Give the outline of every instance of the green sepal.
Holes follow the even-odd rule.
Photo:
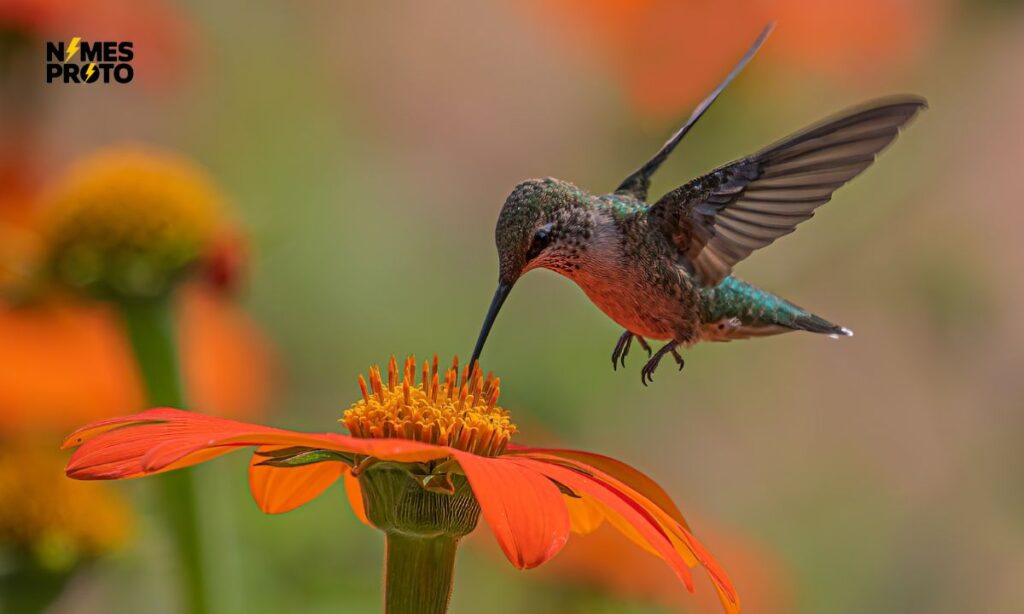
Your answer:
[[[287,456],[274,456],[256,464],[260,466],[287,467],[295,467],[330,461],[341,462],[352,465],[352,455],[329,450],[317,449],[301,449],[301,451],[293,453]]]
[[[316,449],[305,446],[293,446],[284,448],[266,450],[258,449],[253,453],[258,456],[273,458],[286,458],[301,453]]]
[[[421,480],[421,486],[425,491],[448,495],[454,495],[456,490],[451,473],[443,473],[424,476]]]
[[[444,535],[457,538],[470,533],[476,526],[481,511],[466,477],[455,474],[426,474],[409,470],[417,468],[387,463],[378,463],[359,473],[358,478],[362,488],[364,508],[367,517],[374,526],[385,532],[428,538]]]
[[[461,466],[455,458],[449,458],[435,466],[431,472],[433,475],[444,474],[451,474],[465,476],[465,473]]]

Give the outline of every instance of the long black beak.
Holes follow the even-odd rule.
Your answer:
[[[512,288],[512,284],[499,283],[490,305],[481,329],[469,364],[471,369],[479,358],[487,338],[495,320],[501,308]]]

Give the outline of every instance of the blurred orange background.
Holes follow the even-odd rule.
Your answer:
[[[532,442],[556,432],[559,443],[620,457],[650,474],[672,494],[702,540],[730,572],[751,612],[1019,611],[1024,603],[1024,515],[1018,443],[1024,434],[1024,328],[1019,171],[1024,130],[1024,87],[1014,61],[1024,55],[1024,4],[1010,0],[897,2],[538,0],[484,3],[228,2],[1,0],[0,10],[0,283],[16,288],[34,251],[36,223],[48,189],[72,162],[106,145],[137,141],[182,153],[204,167],[226,194],[244,245],[244,274],[239,284],[191,283],[180,296],[178,313],[188,389],[195,409],[244,416],[290,428],[327,431],[358,394],[354,374],[392,354],[464,354],[471,348],[496,277],[492,227],[505,196],[522,179],[550,175],[605,193],[657,149],[730,67],[769,19],[778,23],[763,51],[714,106],[655,178],[653,196],[848,106],[885,94],[917,93],[931,106],[881,158],[795,234],[740,264],[737,274],[857,331],[839,342],[803,334],[693,348],[682,375],[665,371],[648,390],[639,385],[639,354],[617,373],[607,363],[619,330],[570,283],[548,272],[529,275],[506,306],[488,344],[485,366],[503,377],[503,399]],[[245,488],[243,457],[200,468],[221,611],[379,611],[381,542],[346,510],[341,489],[280,518],[260,515]],[[45,448],[83,421],[140,409],[142,394],[124,341],[103,305],[55,302],[32,306],[8,292],[0,308],[0,449]],[[548,567],[518,573],[505,564],[489,535],[479,531],[459,557],[453,612],[615,612],[716,611],[708,585],[693,599],[629,545],[600,537],[577,540]],[[160,572],[167,546],[154,526],[154,500],[133,482],[105,494],[132,503],[132,527],[109,552],[61,567],[69,579],[48,594],[51,612],[176,611],[173,584]],[[82,86],[44,83],[44,42],[74,37],[136,41],[136,79],[130,85]],[[1,529],[0,578],[12,568],[17,539]],[[88,523],[88,507],[70,504]]]

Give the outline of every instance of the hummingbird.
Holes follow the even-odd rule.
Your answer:
[[[498,216],[495,233],[499,264],[499,282],[479,334],[470,365],[478,360],[492,325],[516,281],[526,272],[544,267],[574,281],[600,310],[625,329],[611,355],[613,367],[624,366],[634,338],[650,357],[640,372],[643,385],[649,384],[661,360],[670,353],[681,371],[685,363],[678,349],[704,341],[727,341],[802,331],[838,337],[853,335],[852,331],[732,275],[733,267],[753,252],[790,233],[832,197],[834,191],[864,171],[927,104],[923,98],[907,94],[875,100],[822,121],[751,154],[721,166],[670,191],[651,204],[647,201],[651,178],[704,113],[760,49],[774,25],[769,23],[731,72],[694,110],[689,118],[645,164],[625,178],[613,193],[595,195],[569,182],[552,178],[527,180],[513,187]],[[647,339],[665,342],[653,354]]]

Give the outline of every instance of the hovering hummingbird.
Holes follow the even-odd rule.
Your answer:
[[[680,370],[685,363],[677,348],[703,341],[729,341],[799,330],[839,337],[854,333],[786,300],[731,276],[732,267],[755,251],[794,231],[797,224],[812,217],[816,208],[830,200],[833,192],[862,172],[927,103],[920,97],[905,95],[872,101],[794,134],[751,155],[732,161],[671,191],[652,204],[647,202],[651,176],[763,44],[774,25],[770,23],[736,66],[651,159],[626,178],[612,194],[594,195],[566,181],[550,178],[525,181],[515,186],[503,205],[496,226],[496,244],[499,257],[499,283],[480,332],[470,365],[478,359],[495,318],[516,281],[525,273],[536,268],[550,269],[574,281],[597,307],[625,329],[612,351],[612,366],[624,365],[634,337],[650,357],[640,374],[646,386],[664,356],[671,353]],[[645,338],[667,341],[653,355]]]

